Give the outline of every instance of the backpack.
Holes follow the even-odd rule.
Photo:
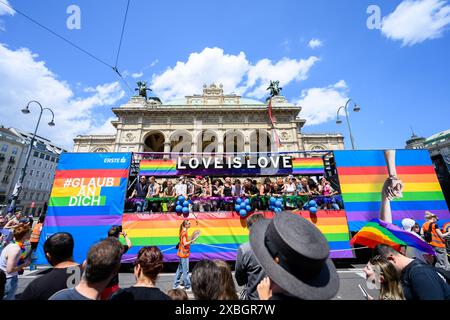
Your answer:
[[[423,237],[426,242],[429,243],[432,241],[432,228],[434,223],[430,223],[429,226],[428,230],[423,230]]]

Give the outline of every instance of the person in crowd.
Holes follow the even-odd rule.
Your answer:
[[[424,263],[418,259],[411,259],[398,252],[388,245],[379,245],[375,248],[380,256],[388,260],[395,268],[400,275],[401,283],[404,295],[407,300],[450,300],[450,286],[440,274],[438,270],[431,265]]]
[[[191,289],[191,283],[189,277],[189,267],[190,245],[194,241],[189,238],[188,234],[188,230],[191,226],[190,221],[186,219],[181,223],[179,231],[179,241],[177,255],[180,259],[173,284],[173,289],[180,288],[180,282],[182,277],[185,290],[190,291]]]
[[[269,177],[265,177],[267,178],[264,178],[264,182],[259,190],[259,195],[262,196],[270,196],[273,192],[273,187],[271,179]]]
[[[195,188],[195,186],[192,179],[190,178],[188,178],[186,183],[187,185],[187,198],[192,198],[190,197],[194,196]]]
[[[288,211],[282,211],[271,219],[261,219],[255,222],[250,229],[250,244],[254,254],[267,275],[257,287],[258,295],[261,300],[288,300],[292,299],[321,300],[328,300],[335,296],[339,288],[339,278],[335,267],[329,256],[329,245],[324,235],[312,224],[301,216],[292,214]]]
[[[154,246],[147,247],[144,247],[139,250],[134,266],[134,275],[136,279],[136,284],[126,289],[121,289],[111,297],[111,300],[171,300],[171,298],[156,287],[156,281],[159,274],[163,268],[163,255],[158,247]]]
[[[430,260],[432,261],[434,257],[427,257],[423,252],[416,248],[409,246],[407,247],[406,247],[403,253],[404,254],[408,257],[411,258],[416,258],[426,263]],[[417,224],[414,219],[408,218],[404,218],[401,222],[403,230],[408,231],[422,240],[423,240],[420,236],[420,235],[413,231],[414,226],[419,224]],[[419,228],[419,234],[420,232],[420,226]]]
[[[210,197],[212,195],[211,186],[211,181],[209,177],[205,177],[203,180],[202,185],[202,189],[203,191],[202,196],[205,197]]]
[[[6,279],[6,275],[4,271],[0,269],[0,300],[3,300],[4,295],[5,291]]]
[[[108,238],[119,240],[120,236],[124,236],[123,237],[126,243],[125,246],[121,244],[122,250],[122,255],[126,253],[132,246],[132,243],[127,234],[122,230],[122,226],[112,226],[108,232]],[[119,276],[117,272],[113,277],[104,290],[101,294],[101,300],[108,300],[111,296],[113,294],[119,290]]]
[[[375,287],[380,288],[380,293],[379,300],[405,300],[402,287],[400,282],[400,278],[398,273],[393,265],[386,259],[378,255],[369,260],[369,261],[363,270],[366,276],[366,281],[371,283]],[[369,294],[368,299],[370,300],[374,300]]]
[[[14,228],[18,226],[20,222],[22,216],[22,212],[20,211],[16,211],[14,215],[10,218],[4,226],[2,230],[2,248],[5,248],[13,239],[13,232]]]
[[[242,197],[243,195],[243,188],[240,179],[235,179],[234,182],[234,184],[232,188],[232,196],[235,197]]]
[[[50,265],[53,267],[51,271],[32,281],[20,296],[20,300],[47,300],[54,294],[59,291],[67,288],[69,282],[72,286],[77,284],[77,275],[81,276],[81,268],[73,259],[74,240],[70,233],[60,232],[52,235],[44,242],[44,250],[45,256]],[[74,282],[70,282],[69,278],[73,278]]]
[[[203,183],[203,177],[201,176],[196,176],[194,180],[193,181],[193,186],[194,190],[193,195],[195,197],[193,201],[193,211],[204,211],[203,206],[203,202],[199,199],[198,198],[202,196],[203,192],[203,186],[202,181]]]
[[[170,180],[168,180],[166,186],[163,190],[163,194],[162,192],[163,197],[168,198],[172,198],[176,196],[176,191],[172,181]],[[167,211],[173,212],[175,209],[175,201],[171,201],[167,202]]]
[[[216,259],[216,260],[212,261],[219,267],[220,271],[220,287],[219,285],[220,292],[217,300],[238,300],[238,298],[230,267],[225,261]]]
[[[211,197],[211,188],[210,181],[209,177],[204,177],[206,178],[201,179],[200,183],[201,185],[201,192],[200,197],[207,198]],[[212,205],[213,204],[209,201],[200,201],[199,206],[199,211],[203,212],[206,211],[211,211]]]
[[[294,176],[289,176],[286,178],[286,182],[284,185],[283,190],[283,194],[288,197],[286,201],[286,208],[291,210],[297,207],[296,199],[291,198],[296,195],[296,191],[297,187],[294,181],[293,180]]]
[[[303,176],[300,180],[301,188],[302,191],[298,194],[301,195],[311,195],[311,191],[309,187],[308,180],[308,178],[304,177]]]
[[[31,249],[34,251],[36,251],[38,244],[44,221],[45,221],[45,215],[41,215],[38,220],[38,221],[33,228],[32,231],[30,239]]]
[[[139,182],[135,184],[135,188],[129,198],[131,199],[135,199],[135,204],[137,213],[138,212],[143,212],[146,210],[147,206],[146,197],[148,192],[148,188],[147,179],[145,176],[140,176]]]
[[[235,277],[236,281],[239,286],[245,286],[240,297],[244,300],[258,300],[259,298],[257,290],[257,286],[265,276],[265,274],[261,266],[254,255],[249,242],[242,243],[238,249],[235,267]],[[263,214],[257,213],[250,215],[246,220],[247,229],[251,230],[252,225],[257,221],[264,218]]]
[[[181,176],[179,179],[179,181],[175,187],[176,197],[182,196],[186,198],[187,198],[187,189],[186,178],[185,176]]]
[[[24,243],[29,240],[31,231],[28,225],[18,224],[13,231],[13,241],[6,246],[2,251],[0,255],[0,269],[5,273],[6,279],[4,297],[5,300],[15,300],[15,296],[18,286],[18,276],[20,272],[23,272],[24,268],[28,267],[31,263],[31,255],[27,254],[27,250]]]
[[[444,234],[449,234],[443,238],[445,238],[446,246],[447,257],[450,261],[450,222],[448,222],[443,225],[442,230]]]
[[[123,251],[123,247],[119,241],[113,237],[108,237],[108,238],[92,245],[89,250],[86,259],[83,263],[83,267],[84,271],[79,284],[74,287],[61,290],[50,297],[49,300],[99,300],[103,291],[111,280],[118,272],[120,268],[122,255]]]
[[[173,300],[189,300],[188,296],[185,290],[181,289],[170,289],[169,291],[168,289],[167,295]]]
[[[284,192],[284,181],[282,177],[277,177],[273,189],[273,196],[278,197],[282,196]]]
[[[218,198],[222,197],[223,193],[223,184],[221,180],[219,179],[215,179],[216,180],[213,180],[212,190],[211,188],[212,197],[217,198]],[[214,211],[219,210],[221,209],[222,205],[222,201],[220,200],[213,200],[212,203],[212,207]]]
[[[192,291],[196,300],[218,300],[221,292],[220,288],[221,282],[221,271],[219,267],[213,261],[209,260],[200,260],[192,270]]]
[[[156,181],[155,177],[151,176],[149,180],[148,187],[148,191],[146,197],[147,198],[152,199],[159,198],[161,192],[161,188],[159,184]],[[150,208],[149,208],[151,212],[159,212],[161,211],[160,202],[151,201],[149,204]]]
[[[260,194],[259,193],[259,191],[256,186],[250,178],[248,178],[244,180],[244,195],[245,197],[249,197]]]
[[[437,223],[438,217],[434,214],[426,210],[425,215],[426,222],[422,225],[422,233],[429,232],[431,233],[431,240],[429,243],[434,249],[436,253],[436,262],[435,266],[442,268],[447,271],[450,271],[450,264],[447,255],[445,241],[445,237],[449,235],[450,233],[442,233]]]
[[[311,195],[320,195],[320,194],[319,190],[318,185],[314,179],[310,178],[308,180],[309,191]]]
[[[223,190],[222,191],[223,197],[227,197],[229,198],[233,196],[232,191],[233,187],[232,180],[230,177],[226,177],[224,180]],[[234,201],[229,199],[224,201],[224,210],[228,211],[232,211],[234,206]]]

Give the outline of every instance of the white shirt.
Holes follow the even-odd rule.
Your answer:
[[[11,258],[11,254],[18,251],[20,256],[20,246],[15,243],[9,243],[2,251],[0,257],[0,269],[4,271],[7,279],[8,278],[19,275],[18,274],[18,272],[9,273],[5,270],[7,270],[7,266],[8,260],[9,259]]]
[[[187,197],[187,185],[185,184],[180,183],[176,185],[175,186],[176,195],[178,196],[183,195],[181,196]]]

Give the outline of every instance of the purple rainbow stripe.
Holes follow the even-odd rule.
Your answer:
[[[214,252],[216,253],[208,252],[203,253],[191,253],[189,259],[195,261],[206,259],[212,260],[215,259],[228,260],[233,261],[231,260],[236,260],[237,252]],[[164,262],[178,262],[179,258],[176,253],[164,253],[163,251]],[[136,254],[125,254],[122,258],[122,263],[129,263],[134,261],[136,257]]]
[[[122,220],[122,215],[93,215],[91,216],[47,216],[45,220],[45,226],[52,227],[78,226],[100,226],[116,224],[121,224]]]

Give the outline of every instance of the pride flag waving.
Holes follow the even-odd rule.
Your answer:
[[[424,241],[419,237],[394,225],[395,224],[387,223],[378,219],[373,219],[362,228],[350,241],[351,245],[357,244],[369,247],[370,248],[374,248],[379,244],[385,244],[390,246],[399,251],[401,246],[408,246],[416,248],[421,251],[435,256],[434,248]]]

